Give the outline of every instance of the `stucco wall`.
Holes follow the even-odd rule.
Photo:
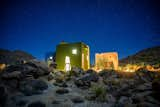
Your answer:
[[[108,69],[112,67],[113,65],[113,69],[117,70],[118,68],[118,56],[117,52],[111,52],[107,53],[97,53],[95,56],[95,66],[97,70],[100,69]]]

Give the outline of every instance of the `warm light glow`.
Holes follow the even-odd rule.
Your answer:
[[[96,70],[105,69],[112,69],[117,70],[118,68],[118,53],[116,52],[108,52],[106,53],[99,53],[95,54],[95,64]]]
[[[87,54],[87,62],[89,60],[89,56]]]
[[[72,54],[77,54],[77,49],[73,49],[72,52]]]
[[[51,60],[54,58],[51,56],[48,58]]]
[[[68,56],[66,56],[65,59],[65,71],[70,71],[71,69],[70,61],[70,57]]]

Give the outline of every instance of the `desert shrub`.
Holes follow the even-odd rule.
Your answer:
[[[97,85],[93,85],[90,90],[91,90],[91,93],[92,91],[95,95],[96,100],[95,98],[95,100],[102,102],[105,102],[106,100],[106,96],[107,92],[105,87],[101,85],[95,84]]]

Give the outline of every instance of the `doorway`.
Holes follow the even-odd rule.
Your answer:
[[[71,69],[70,58],[71,57],[67,56],[65,58],[65,71],[70,71]]]

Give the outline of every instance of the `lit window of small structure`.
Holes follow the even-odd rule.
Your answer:
[[[77,49],[73,49],[72,52],[72,54],[77,54]]]
[[[54,58],[51,56],[48,58],[51,60]]]

